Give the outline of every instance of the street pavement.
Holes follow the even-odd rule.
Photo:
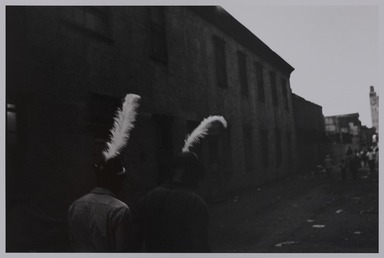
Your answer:
[[[366,167],[359,170],[357,180],[353,180],[349,174],[346,181],[342,181],[339,170],[335,167],[330,179],[323,174],[295,176],[253,188],[231,197],[222,202],[211,205],[211,236],[212,251],[218,253],[224,252],[229,253],[378,253],[378,173],[370,173]]]

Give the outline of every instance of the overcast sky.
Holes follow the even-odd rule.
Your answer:
[[[379,8],[375,6],[348,5],[334,6],[327,5],[319,6],[308,6],[303,5],[287,6],[281,5],[267,6],[245,3],[237,4],[222,4],[223,8],[233,16],[291,65],[295,68],[290,79],[292,91],[310,101],[322,106],[324,116],[351,113],[359,113],[362,124],[371,127],[371,117],[369,101],[369,86],[373,85],[379,94],[378,76],[379,48]]]

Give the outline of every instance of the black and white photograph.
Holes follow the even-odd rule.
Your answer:
[[[63,2],[4,2],[4,121],[4,241],[5,253],[132,253],[257,254],[379,254],[379,151],[380,139],[379,120],[380,70],[383,64],[382,34],[383,6],[379,0],[340,0],[330,1],[308,0],[234,1],[225,0],[210,2],[162,1],[124,2],[93,1]]]

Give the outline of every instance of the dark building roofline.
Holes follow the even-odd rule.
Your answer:
[[[302,97],[294,93],[292,93],[292,96],[295,98],[308,102],[321,108],[322,108],[322,106],[313,102],[309,101]]]
[[[222,8],[218,9],[218,6],[189,6],[188,8],[233,38],[245,47],[256,54],[277,67],[286,75],[289,77],[292,72],[294,68],[278,55],[256,36],[226,11]]]
[[[357,117],[357,118],[359,117],[359,113],[351,113],[349,114],[334,115],[330,116],[325,116],[325,118],[332,118],[347,117]]]

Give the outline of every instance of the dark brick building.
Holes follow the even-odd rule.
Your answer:
[[[322,164],[324,159],[327,140],[325,136],[325,128],[324,117],[322,111],[322,107],[303,98],[295,94],[292,94],[293,98],[293,105],[297,137],[298,165],[298,171],[301,173],[306,173],[310,171],[319,164]]]
[[[134,6],[73,7],[67,6],[37,7],[7,6],[6,14],[7,172],[6,171],[7,205],[11,206],[23,201],[29,203],[55,218],[65,218],[65,212],[70,202],[91,189],[94,183],[92,165],[98,159],[107,137],[114,111],[126,93],[135,93],[143,96],[136,128],[132,133],[130,142],[123,154],[128,174],[123,200],[131,205],[147,189],[155,184],[170,158],[180,151],[185,137],[203,118],[211,114],[224,115],[230,127],[226,130],[217,129],[195,149],[207,166],[207,176],[199,191],[202,195],[211,200],[222,197],[230,191],[252,186],[284,176],[296,170],[296,138],[291,91],[289,78],[293,68],[223,9],[218,7],[154,7]]]

